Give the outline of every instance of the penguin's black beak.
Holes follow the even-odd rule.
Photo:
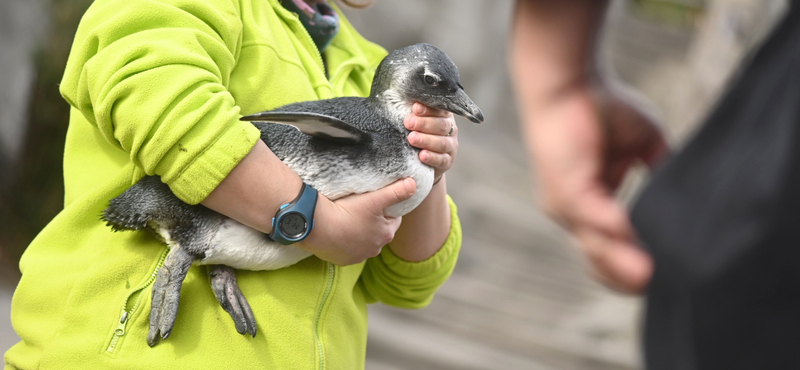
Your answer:
[[[481,110],[469,97],[460,85],[455,94],[447,97],[445,103],[447,110],[464,117],[475,123],[481,124],[485,119]]]

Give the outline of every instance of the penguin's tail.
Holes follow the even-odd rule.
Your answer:
[[[109,206],[102,214],[101,219],[106,222],[106,226],[109,226],[115,232],[119,231],[140,230],[147,227],[147,221],[142,221],[145,219],[138,214],[134,214],[119,212],[113,209],[113,206]]]
[[[141,230],[149,227],[150,223],[158,217],[159,211],[159,204],[163,204],[164,198],[174,197],[168,187],[160,181],[160,177],[156,176],[147,176],[132,186],[120,195],[110,201],[108,206],[103,212],[101,218],[110,227],[115,231],[137,230]]]

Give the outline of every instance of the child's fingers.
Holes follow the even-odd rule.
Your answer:
[[[452,166],[453,159],[451,155],[447,154],[437,153],[426,150],[422,150],[419,154],[421,161],[426,164],[432,167],[437,168],[448,168]]]
[[[445,117],[449,116],[450,112],[443,110],[426,106],[420,103],[414,103],[412,106],[412,111],[415,115],[420,116]]]
[[[410,144],[415,147],[439,153],[450,153],[455,151],[457,143],[455,139],[451,137],[436,135],[431,135],[414,131],[408,134],[408,139]]]
[[[451,117],[422,117],[413,115],[409,115],[404,119],[404,124],[407,129],[433,135],[446,136],[449,134],[454,137],[457,128],[455,124],[455,120]],[[453,131],[451,134],[451,128]]]

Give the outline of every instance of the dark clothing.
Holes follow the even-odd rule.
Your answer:
[[[698,369],[800,369],[800,126],[800,6],[793,4],[789,13],[739,76],[708,118],[705,125],[683,150],[655,173],[651,183],[641,196],[632,214],[633,221],[645,246],[654,255],[655,271],[648,294],[644,345],[647,368],[651,370]]]

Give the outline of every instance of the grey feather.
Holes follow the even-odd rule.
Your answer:
[[[363,131],[352,126],[345,122],[334,117],[317,113],[297,112],[267,111],[243,117],[240,120],[247,121],[255,121],[266,122],[290,125],[295,127],[304,134],[318,138],[344,144],[357,144],[369,140],[370,136]]]

